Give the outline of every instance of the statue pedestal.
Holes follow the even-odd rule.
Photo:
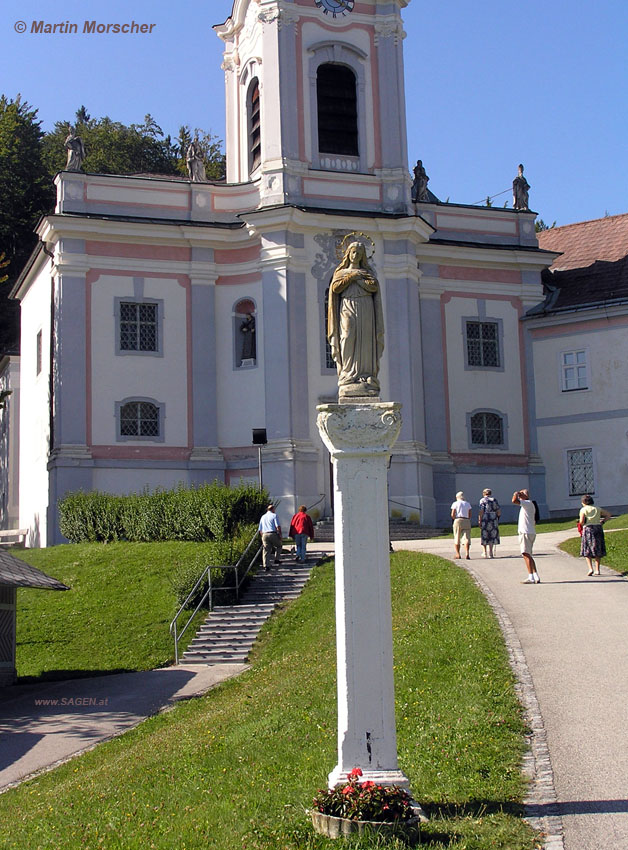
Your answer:
[[[346,774],[355,767],[362,768],[364,780],[408,788],[408,780],[398,768],[395,724],[389,548],[387,470],[391,449],[398,437],[401,426],[400,403],[354,403],[319,405],[317,421],[320,434],[333,459],[334,475],[338,725],[338,764],[329,776],[329,788],[346,780]]]

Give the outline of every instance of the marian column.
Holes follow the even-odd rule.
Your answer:
[[[338,370],[339,404],[319,405],[317,423],[321,437],[333,458],[334,476],[338,726],[338,764],[329,776],[329,788],[345,780],[348,772],[357,766],[363,770],[362,780],[408,788],[408,780],[398,768],[394,696],[389,548],[387,473],[391,450],[401,430],[400,404],[380,402],[378,373],[384,338],[379,284],[368,262],[365,243],[357,241],[350,244],[331,281],[327,333]]]

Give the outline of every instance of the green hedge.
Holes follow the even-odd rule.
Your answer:
[[[159,489],[121,496],[99,492],[77,492],[66,495],[59,503],[61,533],[71,542],[109,542],[119,540],[145,542],[175,540],[204,541],[214,540],[219,541],[229,540],[243,524],[257,523],[269,500],[268,493],[252,485],[242,484],[236,487],[228,487],[217,481],[194,488],[185,488],[181,485],[173,490]]]

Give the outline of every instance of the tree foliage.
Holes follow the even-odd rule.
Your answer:
[[[556,220],[550,225],[544,222],[544,219],[538,218],[535,222],[535,231],[536,233],[548,230],[554,229],[556,226]]]

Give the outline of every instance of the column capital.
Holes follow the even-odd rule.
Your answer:
[[[341,456],[373,456],[389,454],[399,435],[402,423],[401,414],[401,404],[396,402],[376,402],[359,404],[327,404],[318,406],[317,424],[321,438],[334,459]]]

